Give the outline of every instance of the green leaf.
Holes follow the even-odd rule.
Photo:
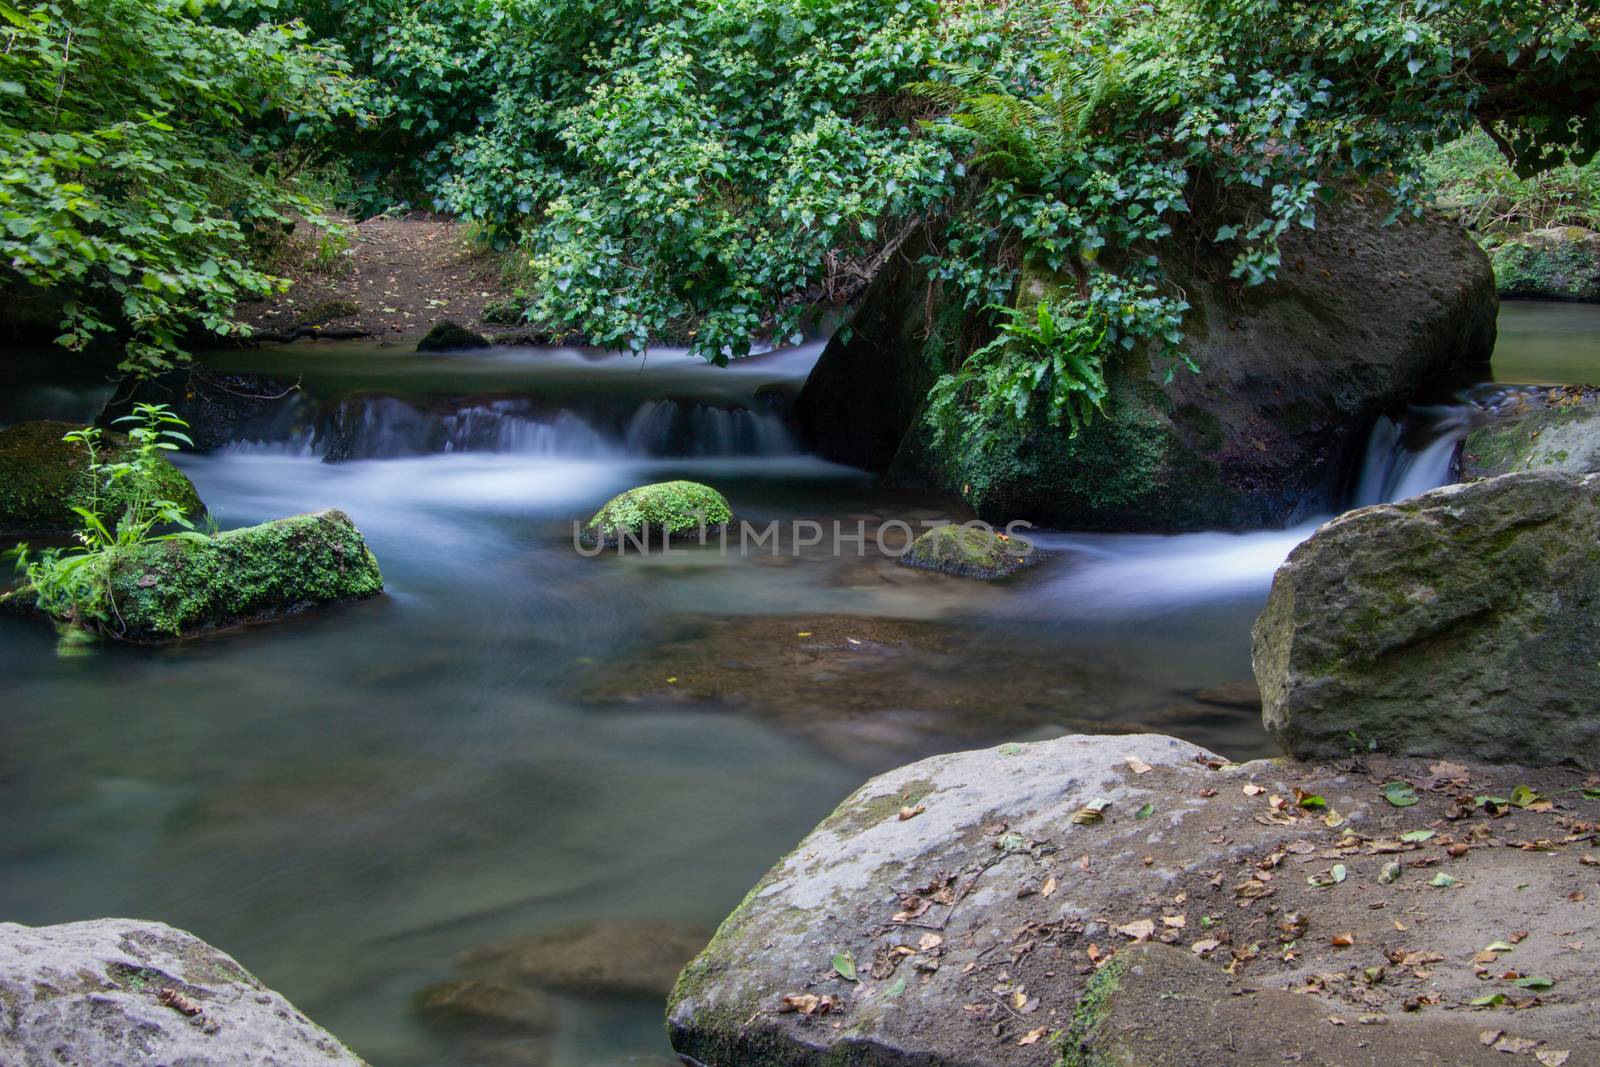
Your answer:
[[[1413,787],[1408,783],[1400,781],[1392,781],[1384,787],[1383,794],[1388,803],[1396,807],[1409,807],[1418,803],[1418,797]]]
[[[900,996],[904,991],[906,987],[905,977],[901,976],[884,991],[883,995],[886,999]]]
[[[1306,794],[1300,797],[1297,804],[1302,808],[1311,809],[1326,808],[1327,804],[1325,798],[1319,795]]]
[[[831,962],[834,970],[840,977],[847,981],[854,982],[858,981],[856,964],[851,953],[845,952],[834,955]]]
[[[1137,809],[1134,815],[1135,819],[1142,820],[1151,816],[1155,810],[1153,803],[1147,803]]]
[[[1419,829],[1405,832],[1400,835],[1399,840],[1404,843],[1419,843],[1424,842],[1436,836],[1436,831],[1429,829]]]
[[[1506,1003],[1507,999],[1504,993],[1495,993],[1475,998],[1469,1001],[1469,1005],[1475,1007],[1483,1007],[1498,1006]]]
[[[1524,808],[1540,799],[1538,794],[1532,789],[1525,785],[1518,785],[1512,792],[1508,802],[1519,808]]]
[[[1430,887],[1447,888],[1458,885],[1458,880],[1451,875],[1441,872],[1434,877],[1429,883]]]
[[[1556,982],[1549,978],[1536,976],[1525,976],[1514,980],[1513,984],[1519,987],[1534,990],[1546,990],[1552,988]]]

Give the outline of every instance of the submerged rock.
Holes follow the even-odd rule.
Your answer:
[[[1555,844],[1553,855],[1482,846],[1455,860],[1445,850],[1458,839],[1488,846],[1523,837],[1565,839],[1560,811],[1519,812],[1514,830],[1480,810],[1447,824],[1462,791],[1505,796],[1519,782],[1538,793],[1563,788],[1570,773],[1425,763],[1371,755],[1358,775],[1273,760],[1237,766],[1175,738],[1074,737],[934,757],[874,778],[849,798],[759,882],[680,977],[668,1005],[669,1034],[678,1053],[704,1067],[944,1064],[965,1067],[1041,1067],[1055,1062],[1182,1065],[1275,1063],[1291,1052],[1320,1064],[1493,1062],[1471,1052],[1481,1030],[1499,1029],[1578,1062],[1600,1049],[1588,1034],[1600,961],[1561,946],[1600,933],[1600,918],[1566,899],[1585,880],[1582,842]],[[1500,979],[1491,988],[1508,996],[1505,1010],[1418,1012],[1419,1002],[1463,1007],[1487,988],[1466,963],[1413,974],[1435,960],[1465,961],[1508,934],[1503,895],[1520,882],[1529,888],[1515,925],[1533,932],[1515,948],[1523,973],[1560,974],[1557,997],[1545,994],[1537,1012],[1512,1011],[1536,995]],[[1416,781],[1417,801],[1399,822],[1377,782]],[[1421,840],[1399,841],[1399,833],[1427,826],[1450,826]],[[1397,880],[1378,881],[1395,858],[1411,861]],[[1307,998],[1284,989],[1316,989],[1316,1012]],[[1405,1054],[1373,1059],[1369,1047]],[[1356,1020],[1385,1023],[1381,1036]],[[1452,885],[1429,883],[1447,868]],[[1369,966],[1384,980],[1362,980]]]
[[[664,998],[680,970],[710,940],[711,932],[696,925],[656,920],[612,920],[574,925],[527,937],[484,945],[464,953],[457,962],[460,972],[502,986],[532,986],[552,991],[590,997]]]
[[[413,999],[413,1005],[418,1015],[433,1024],[452,1029],[505,1029],[527,1034],[545,1034],[557,1029],[557,1013],[549,998],[537,992],[474,981],[455,980],[436,984],[419,991]]]
[[[1542,229],[1520,234],[1494,249],[1491,257],[1500,294],[1508,297],[1579,301],[1600,301],[1600,235],[1579,226]]]
[[[489,348],[492,344],[487,338],[450,320],[441,320],[435,324],[417,344],[416,352],[448,352]]]
[[[680,480],[641,486],[621,493],[602,506],[583,528],[583,538],[587,544],[615,544],[624,537],[646,544],[660,544],[662,538],[699,537],[702,531],[712,536],[733,517],[731,509],[722,494],[703,484]]]
[[[1522,471],[1545,470],[1584,473],[1600,470],[1600,403],[1593,392],[1554,390],[1560,402],[1524,416],[1499,419],[1474,429],[1462,443],[1460,467],[1463,479],[1475,479]]]
[[[1268,603],[1254,626],[1253,660],[1264,701],[1263,722],[1284,751],[1303,758],[1326,758],[1367,750],[1503,762],[1600,764],[1600,547],[1600,477],[1536,471],[1439,489],[1402,502],[1352,511],[1332,521],[1295,549],[1274,579]]]
[[[982,525],[963,525],[947,524],[930,530],[918,537],[900,561],[903,565],[984,580],[1004,577],[1037,561],[1037,550],[1034,546],[1017,541]]]
[[[978,457],[935,447],[921,413],[936,376],[987,340],[962,313],[959,297],[930,279],[916,250],[891,261],[871,284],[848,338],[830,341],[800,396],[797,412],[817,450],[828,458],[886,472],[892,481],[958,493],[986,520],[1025,519],[1072,528],[1158,531],[1276,526],[1329,506],[1339,492],[1337,482],[1377,415],[1413,394],[1420,382],[1451,367],[1488,360],[1495,337],[1496,299],[1488,258],[1459,227],[1428,219],[1384,225],[1389,205],[1374,198],[1329,207],[1314,232],[1297,229],[1284,236],[1279,280],[1241,291],[1229,279],[1228,250],[1199,239],[1197,262],[1178,256],[1166,266],[1194,308],[1186,315],[1187,347],[1201,369],[1164,382],[1170,368],[1138,351],[1112,358],[1106,411],[1077,434],[1039,422]],[[1029,269],[1020,283],[1019,302],[1036,303],[1071,282]]]
[[[353,522],[341,511],[331,509],[224,532],[205,539],[162,540],[111,551],[110,586],[118,628],[107,628],[108,636],[138,643],[162,643],[213,630],[292,615],[318,605],[370,597],[382,591],[382,576],[376,561]],[[31,590],[24,588],[8,595],[14,604],[31,600]]]
[[[10,1067],[42,1067],[59,1064],[111,1067],[138,1064],[182,1064],[186,1067],[233,1067],[242,1063],[282,1067],[361,1067],[363,1060],[246,971],[237,961],[188,933],[159,923],[122,919],[103,919],[40,928],[0,922],[0,1062]]]
[[[88,453],[84,445],[63,440],[65,434],[83,427],[67,422],[39,421],[0,429],[0,537],[62,536],[78,530],[82,523],[72,510],[73,506],[91,507],[94,490],[88,470]],[[182,506],[188,514],[199,514],[204,508],[191,482],[180,470],[163,460],[158,465],[158,493]],[[114,518],[126,509],[131,488],[125,480],[101,489],[98,504],[101,515]],[[129,458],[126,436],[105,432],[102,462],[117,462]]]

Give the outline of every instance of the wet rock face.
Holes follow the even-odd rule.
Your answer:
[[[1228,255],[1200,240],[1198,261],[1181,258],[1168,266],[1193,308],[1186,317],[1187,345],[1201,373],[1181,371],[1167,384],[1167,368],[1131,352],[1108,367],[1108,411],[1072,438],[1064,427],[1033,426],[979,458],[940,454],[920,416],[933,382],[980,343],[949,293],[940,291],[912,256],[891,261],[866,293],[849,337],[829,343],[800,397],[796,411],[818,451],[829,458],[887,472],[895,481],[958,493],[986,520],[1024,519],[1069,528],[1155,531],[1278,526],[1331,503],[1338,477],[1377,414],[1410,396],[1423,380],[1453,367],[1487,361],[1495,339],[1496,297],[1488,259],[1459,227],[1429,220],[1383,225],[1387,204],[1350,200],[1325,212],[1315,232],[1297,230],[1285,236],[1280,277],[1272,284],[1241,291],[1229,280]],[[1024,277],[1021,289],[1061,282]]]
[[[1492,261],[1500,294],[1509,297],[1594,302],[1600,300],[1600,234],[1580,227],[1555,227],[1521,234],[1493,250]]]
[[[1360,509],[1333,520],[1296,549],[1276,575],[1268,603],[1254,627],[1253,657],[1268,730],[1285,751],[1302,758],[1328,758],[1368,750],[1542,764],[1569,762],[1600,768],[1600,641],[1600,477],[1536,471],[1440,489],[1396,504]]]
[[[1004,577],[1036,561],[1036,551],[1031,544],[1025,546],[982,526],[961,526],[950,524],[930,530],[918,537],[900,561],[903,565],[964,577],[988,580]]]
[[[704,947],[712,932],[695,925],[652,920],[615,920],[570,926],[523,938],[479,946],[462,955],[456,964],[462,973],[504,986],[541,989],[575,996],[661,999],[666,996],[683,965]]]
[[[1516,472],[1544,470],[1584,473],[1600,470],[1600,398],[1591,391],[1570,387],[1551,391],[1554,402],[1525,416],[1500,419],[1474,429],[1462,443],[1460,473],[1465,481]]]
[[[1504,768],[1369,755],[1350,771],[1277,760],[1234,765],[1175,738],[1148,734],[1051,740],[934,757],[872,779],[772,868],[680,977],[668,1005],[669,1035],[684,1061],[705,1066],[1049,1067],[1115,1064],[1167,1067],[1295,1062],[1358,1065],[1494,1063],[1477,1042],[1487,1028],[1577,1064],[1600,1053],[1592,1035],[1600,957],[1571,946],[1599,935],[1590,844],[1568,832],[1589,814],[1570,794],[1571,771]],[[1473,803],[1475,794],[1506,797],[1520,783],[1535,798],[1526,808]],[[1544,992],[1515,985],[1506,971],[1551,978]],[[1511,958],[1486,969],[1473,960],[1497,942]],[[1472,1000],[1499,992],[1500,1008],[1468,1012]],[[1549,840],[1548,853],[1510,847],[1524,838]],[[1402,808],[1386,799],[1387,782],[1403,785]],[[1504,906],[1511,885],[1523,886],[1514,916]]]
[[[112,1067],[139,1064],[182,1064],[186,1067],[233,1067],[242,1063],[275,1067],[361,1067],[363,1061],[228,956],[190,934],[159,923],[122,919],[106,919],[35,928],[0,922],[0,1063],[13,1067],[77,1064]]]

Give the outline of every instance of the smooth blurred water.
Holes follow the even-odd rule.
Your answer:
[[[669,558],[583,558],[573,550],[571,524],[629,485],[681,476],[712,483],[752,522],[918,520],[946,514],[943,502],[876,489],[866,475],[804,455],[778,413],[816,358],[815,345],[718,370],[670,353],[641,360],[537,349],[425,358],[375,346],[302,346],[215,356],[217,369],[301,378],[318,410],[290,414],[269,437],[181,460],[221,525],[231,527],[331,505],[350,512],[383,565],[388,592],[380,599],[157,651],[102,646],[90,657],[57,658],[47,629],[0,619],[0,919],[39,924],[114,914],[165,920],[219,944],[376,1064],[406,1067],[477,1062],[410,1014],[412,993],[451,974],[451,957],[481,942],[589,919],[640,917],[716,924],[764,871],[868,774],[940,750],[1089,727],[1165,729],[1242,759],[1268,752],[1255,712],[1203,699],[1206,689],[1249,679],[1248,630],[1276,566],[1310,529],[1169,537],[1038,533],[1049,560],[998,586],[940,577],[817,547],[741,556],[702,551]],[[928,735],[893,702],[837,735],[759,713],[649,697],[615,707],[585,698],[585,683],[710,617],[814,616],[913,620],[952,641],[941,670],[984,699],[965,728]],[[550,1067],[667,1062],[660,1003],[566,999]],[[111,392],[104,381],[10,388],[0,418],[89,417]],[[346,462],[326,463],[314,419],[349,396],[365,429]],[[1444,476],[1396,437],[1382,466],[1391,494]],[[1536,320],[1521,320],[1505,350],[1517,368],[1536,368]],[[1072,674],[1071,694],[1043,704],[1026,664]],[[926,679],[926,656],[885,660],[886,681]],[[1577,365],[1564,346],[1550,376]]]

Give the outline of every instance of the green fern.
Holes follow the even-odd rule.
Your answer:
[[[949,111],[948,115],[924,125],[947,127],[972,140],[977,150],[973,163],[998,175],[1036,186],[1045,183],[1086,140],[1099,114],[1111,107],[1126,90],[1125,59],[1121,52],[1099,45],[1085,55],[1059,50],[1044,55],[1043,91],[1027,96],[1016,94],[992,73],[964,65],[943,65],[947,80],[916,82],[909,91]]]

